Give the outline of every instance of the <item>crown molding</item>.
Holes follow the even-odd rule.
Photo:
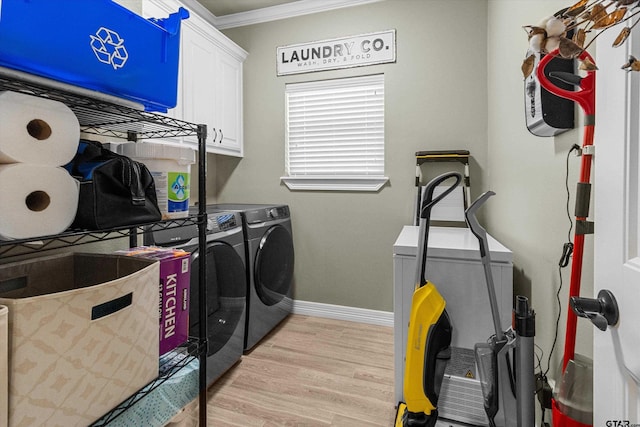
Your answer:
[[[384,0],[298,0],[298,1],[270,7],[232,14],[214,18],[214,25],[220,30],[268,22],[300,16],[343,8],[378,2]]]
[[[196,13],[201,18],[217,28],[216,24],[219,18],[217,17],[196,0],[180,0],[184,5],[192,11]]]

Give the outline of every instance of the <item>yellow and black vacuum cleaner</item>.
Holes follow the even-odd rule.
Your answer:
[[[420,209],[418,253],[416,259],[416,286],[413,294],[407,340],[404,381],[403,385],[404,401],[398,403],[395,426],[400,427],[417,426],[430,427],[435,426],[437,419],[437,403],[447,361],[450,357],[450,347],[452,332],[452,327],[445,308],[446,304],[444,299],[433,284],[425,279],[425,271],[431,208],[454,190],[461,183],[462,175],[456,172],[450,172],[441,175],[430,181],[424,189]],[[455,180],[446,190],[434,198],[434,191],[436,187],[449,180]]]

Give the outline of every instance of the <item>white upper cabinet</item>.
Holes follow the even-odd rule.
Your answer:
[[[235,44],[205,20],[191,10],[190,17],[182,22],[178,99],[176,107],[168,112],[171,117],[199,124],[206,124],[208,128],[207,152],[243,157],[242,83],[243,63],[248,53]],[[181,7],[187,7],[176,0],[144,0],[142,13],[144,17],[163,17]],[[181,139],[182,143],[197,146],[196,137],[186,137]]]
[[[243,156],[243,151],[242,90],[242,62],[238,62],[236,58],[224,51],[219,51],[217,59],[216,88],[217,97],[216,102],[217,120],[218,128],[215,129],[219,134],[214,142],[216,150],[232,150],[226,154],[240,153],[236,155]]]

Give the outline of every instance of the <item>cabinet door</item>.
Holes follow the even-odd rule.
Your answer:
[[[225,52],[219,51],[217,56],[216,89],[216,120],[217,130],[219,134],[215,140],[213,149],[217,152],[239,156],[243,156],[243,146],[242,141],[243,137],[242,120],[242,63]]]
[[[236,156],[243,156],[242,83],[242,73],[243,61],[247,53],[218,31],[206,20],[189,10],[191,15],[189,19],[182,21],[180,62],[177,106],[166,113],[171,117],[198,124],[206,124],[208,128],[207,145],[207,152]],[[142,4],[144,17],[164,17],[185,5],[175,0],[144,0]],[[182,142],[197,148],[197,139],[193,137],[177,138]]]
[[[200,30],[189,25],[184,25],[182,32],[182,53],[181,57],[183,73],[182,78],[182,103],[181,119],[198,124],[206,124],[208,127],[207,146],[212,145],[217,137],[215,130],[216,126],[216,87],[214,83],[216,78],[217,48]],[[184,142],[191,143],[198,143],[194,137],[186,137]]]

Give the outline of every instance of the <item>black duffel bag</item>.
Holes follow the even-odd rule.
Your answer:
[[[81,140],[75,158],[64,167],[81,183],[77,213],[71,228],[91,230],[102,230],[157,221],[161,219],[153,177],[145,165],[125,156],[113,152],[103,147],[101,143],[95,141]]]

